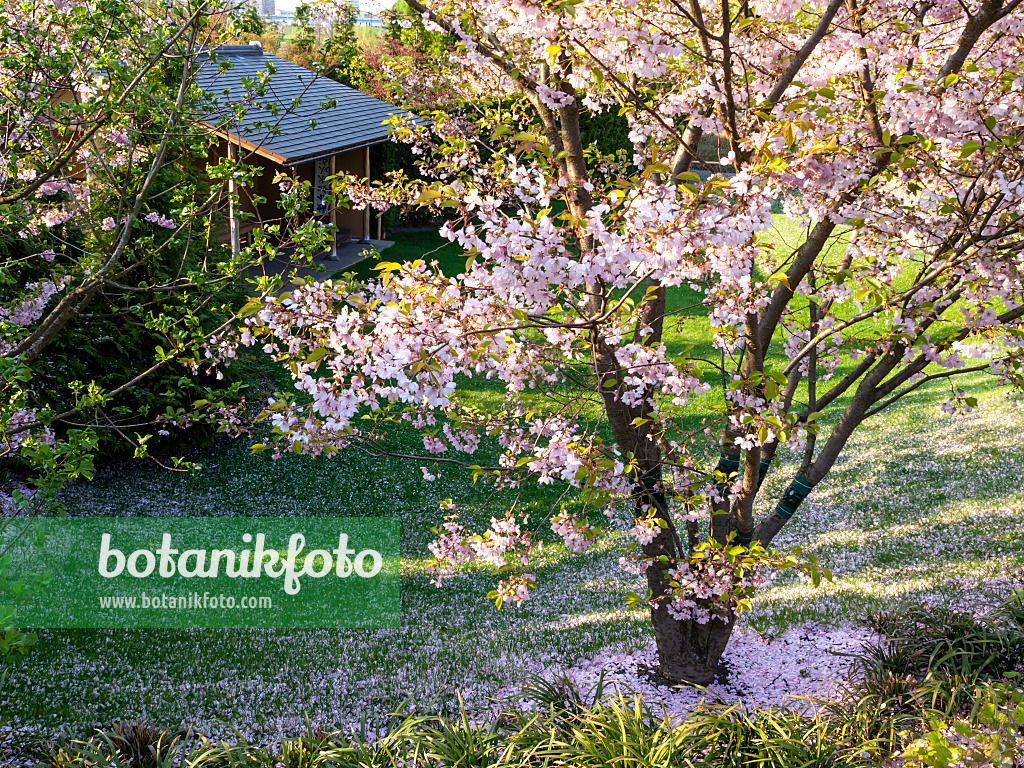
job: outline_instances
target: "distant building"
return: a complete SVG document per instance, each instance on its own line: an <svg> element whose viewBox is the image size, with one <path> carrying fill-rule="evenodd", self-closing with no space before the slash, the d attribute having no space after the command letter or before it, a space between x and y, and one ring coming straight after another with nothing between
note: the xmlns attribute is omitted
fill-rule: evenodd
<svg viewBox="0 0 1024 768"><path fill-rule="evenodd" d="M232 68L224 70L210 62L209 52L203 51L197 82L218 106L217 114L207 116L206 128L219 140L211 151L210 164L216 164L221 157L238 157L251 167L262 169L250 186L238 189L241 208L249 217L241 217L231 210L228 235L233 249L238 250L256 222L278 222L283 213L276 206L282 192L272 179L282 171L311 184L314 216L339 228L330 252L335 253L338 244L355 235L366 241L370 236L370 210L359 211L328 204L329 177L344 171L367 180L371 175L369 147L387 141L390 132L385 123L389 116L411 114L274 55L266 54L259 43L216 47L216 58L232 62ZM266 96L254 100L240 120L232 118L234 104L248 101L252 81L273 71Z"/></svg>
<svg viewBox="0 0 1024 768"><path fill-rule="evenodd" d="M242 5L250 7L254 9L258 15L267 20L275 14L275 0L243 0Z"/></svg>

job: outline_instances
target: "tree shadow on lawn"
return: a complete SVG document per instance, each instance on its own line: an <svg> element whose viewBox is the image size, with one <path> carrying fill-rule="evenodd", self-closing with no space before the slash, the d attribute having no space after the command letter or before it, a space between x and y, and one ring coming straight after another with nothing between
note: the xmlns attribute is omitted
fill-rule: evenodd
<svg viewBox="0 0 1024 768"><path fill-rule="evenodd" d="M522 610L498 609L483 598L496 579L492 574L471 573L440 589L429 587L424 576L406 577L404 621L400 630L213 630L175 631L53 630L41 632L39 650L15 664L7 690L0 696L4 723L32 723L41 734L69 724L84 732L89 724L136 717L161 725L196 724L207 730L223 725L273 738L278 718L288 719L292 731L301 731L304 710L318 723L333 726L355 723L367 711L373 725L411 696L421 709L453 709L458 690L469 707L487 706L487 699L517 681L529 664L564 664L611 646L635 649L644 643L649 633L645 616L624 611L625 584L609 590L615 560L603 551L553 560L538 570L540 587Z"/></svg>
<svg viewBox="0 0 1024 768"><path fill-rule="evenodd" d="M764 624L814 620L831 622L865 614L880 605L913 606L925 601L946 602L970 601L972 592L991 586L1024 582L1024 492L1018 480L1024 473L1024 448L1019 442L1024 414L998 405L1003 393L984 389L984 383L975 381L964 387L982 396L982 404L974 415L950 417L940 413L933 396L925 392L868 426L856 437L825 482L815 490L775 542L782 549L800 546L819 557L835 574L835 582L824 583L814 596L809 586L790 580L762 593L755 600L755 615L762 616ZM769 478L767 491L777 494L788 480L792 470Z"/></svg>
<svg viewBox="0 0 1024 768"><path fill-rule="evenodd" d="M357 449L347 449L334 456L308 457L287 453L274 460L269 451L253 454L245 441L239 440L191 453L189 459L203 465L199 473L171 473L147 463L136 462L112 465L92 480L72 483L60 495L69 515L297 517L310 516L399 516L403 524L403 554L426 555L426 544L434 538L429 529L444 520L439 503L449 497L459 502L464 520L473 525L486 525L492 515L500 517L517 499L519 512L545 517L557 503L565 489L564 482L545 486L527 484L520 492L496 491L483 481L474 482L468 469L432 466L427 456L420 461L373 456ZM422 439L415 430L402 426L385 443L386 449L405 454L423 452ZM496 459L496 440L487 438L477 455L456 454L464 461L485 464ZM425 482L420 466L428 466L439 478L434 482ZM574 510L576 502L569 498L567 506Z"/></svg>

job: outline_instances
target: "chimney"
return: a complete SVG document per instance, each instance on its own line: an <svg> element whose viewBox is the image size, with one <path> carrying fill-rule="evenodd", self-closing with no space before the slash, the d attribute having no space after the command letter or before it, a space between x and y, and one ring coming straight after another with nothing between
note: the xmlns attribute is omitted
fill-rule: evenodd
<svg viewBox="0 0 1024 768"><path fill-rule="evenodd" d="M259 48L259 49L262 54L263 49L261 41L257 40L253 41L249 41L249 45L252 46Z"/></svg>

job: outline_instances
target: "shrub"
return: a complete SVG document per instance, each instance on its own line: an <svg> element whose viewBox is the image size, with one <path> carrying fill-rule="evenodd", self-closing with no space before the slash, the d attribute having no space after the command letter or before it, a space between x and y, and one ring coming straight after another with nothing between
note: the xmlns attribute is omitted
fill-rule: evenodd
<svg viewBox="0 0 1024 768"><path fill-rule="evenodd" d="M996 766L1003 768L1020 765L1020 759L1024 753L1024 695L1019 674L1010 672L1005 680L996 682L986 681L979 684L973 692L971 712L966 716L944 721L936 719L931 721L927 730L910 744L903 755L908 764L944 768L954 765L963 766Z"/></svg>

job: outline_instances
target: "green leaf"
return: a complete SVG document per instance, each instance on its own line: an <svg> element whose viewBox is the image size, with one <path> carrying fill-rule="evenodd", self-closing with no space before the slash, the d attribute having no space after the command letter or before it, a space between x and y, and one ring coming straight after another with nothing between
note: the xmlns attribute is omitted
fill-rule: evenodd
<svg viewBox="0 0 1024 768"><path fill-rule="evenodd" d="M243 318L250 316L256 312L261 308L262 304L259 300L251 300L244 305L239 311L239 317Z"/></svg>
<svg viewBox="0 0 1024 768"><path fill-rule="evenodd" d="M962 148L961 153L961 157L964 158L968 157L980 149L982 146L980 142L971 140L965 143Z"/></svg>
<svg viewBox="0 0 1024 768"><path fill-rule="evenodd" d="M424 204L432 200L442 197L441 193L432 189L424 189L420 194L413 202L415 204Z"/></svg>
<svg viewBox="0 0 1024 768"><path fill-rule="evenodd" d="M330 353L330 350L322 346L312 352L306 359L306 363L313 363L318 361Z"/></svg>

